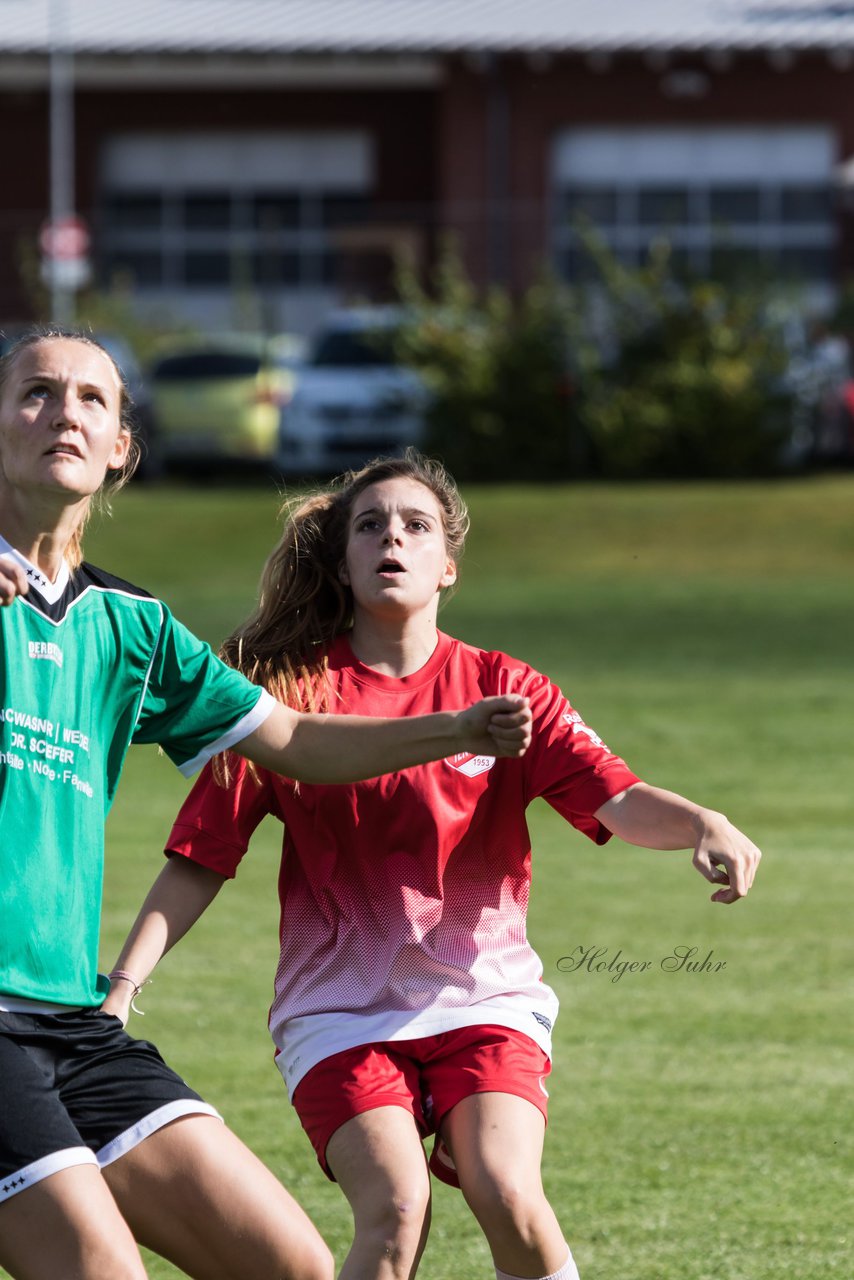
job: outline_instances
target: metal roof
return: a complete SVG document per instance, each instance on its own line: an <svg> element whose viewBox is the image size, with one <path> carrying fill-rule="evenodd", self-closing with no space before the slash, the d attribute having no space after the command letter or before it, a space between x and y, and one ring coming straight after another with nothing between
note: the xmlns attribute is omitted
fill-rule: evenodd
<svg viewBox="0 0 854 1280"><path fill-rule="evenodd" d="M50 46L52 17L55 37L78 52L93 54L216 54L239 53L304 54L423 54L462 51L522 51L602 53L693 50L837 49L854 46L854 3L813 0L529 0L521 5L518 0L132 0L0 0L0 53L44 53Z"/></svg>

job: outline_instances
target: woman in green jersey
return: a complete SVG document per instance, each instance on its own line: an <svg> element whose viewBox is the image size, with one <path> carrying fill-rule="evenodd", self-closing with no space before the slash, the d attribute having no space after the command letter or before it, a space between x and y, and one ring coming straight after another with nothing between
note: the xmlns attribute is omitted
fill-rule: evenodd
<svg viewBox="0 0 854 1280"><path fill-rule="evenodd" d="M306 716L288 709L223 665L149 594L82 561L81 536L94 494L129 475L135 451L122 375L106 352L86 336L44 332L25 338L0 361L0 605L0 742L0 1264L18 1280L141 1280L145 1275L137 1240L200 1280L266 1280L274 1276L313 1280L333 1274L330 1254L304 1213L270 1173L146 1042L127 1037L120 1020L99 1009L111 979L96 972L104 824L128 745L156 741L187 774L227 747L287 776L319 782L353 781L464 751L512 756L523 753L531 734L528 707L522 698L491 698L464 711L402 720ZM133 987L133 975L115 971L111 981Z"/></svg>

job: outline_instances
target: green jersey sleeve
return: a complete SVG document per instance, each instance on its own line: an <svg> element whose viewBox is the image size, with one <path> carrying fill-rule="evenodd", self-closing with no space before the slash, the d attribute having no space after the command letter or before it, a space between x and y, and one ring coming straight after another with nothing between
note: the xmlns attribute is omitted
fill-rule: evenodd
<svg viewBox="0 0 854 1280"><path fill-rule="evenodd" d="M158 743L186 777L192 775L211 757L243 739L265 720L275 704L271 695L222 662L209 647L173 618L164 605L161 628L144 687L133 737L134 743Z"/></svg>

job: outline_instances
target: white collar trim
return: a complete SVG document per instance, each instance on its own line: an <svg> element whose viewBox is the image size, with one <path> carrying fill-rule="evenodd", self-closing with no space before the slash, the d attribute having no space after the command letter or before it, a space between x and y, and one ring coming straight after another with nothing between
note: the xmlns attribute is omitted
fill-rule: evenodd
<svg viewBox="0 0 854 1280"><path fill-rule="evenodd" d="M0 535L0 553L9 556L22 566L26 574L28 583L36 588L47 603L53 604L61 597L68 584L70 575L67 563L63 560L55 582L50 582L46 575Z"/></svg>

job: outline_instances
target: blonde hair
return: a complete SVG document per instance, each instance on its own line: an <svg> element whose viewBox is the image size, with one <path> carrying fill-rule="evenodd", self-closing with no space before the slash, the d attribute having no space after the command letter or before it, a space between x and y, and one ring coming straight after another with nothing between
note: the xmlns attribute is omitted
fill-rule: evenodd
<svg viewBox="0 0 854 1280"><path fill-rule="evenodd" d="M285 522L282 536L263 569L258 605L252 615L231 634L221 648L223 659L285 703L314 710L328 709L328 689L325 677L330 642L353 626L353 598L349 587L341 583L338 570L345 556L349 521L354 502L367 487L387 479L403 478L419 482L433 494L439 504L447 553L456 565L461 559L469 523L467 510L454 481L440 463L409 448L402 457L376 459L357 471L346 472L328 488L305 499L286 502L282 512Z"/></svg>
<svg viewBox="0 0 854 1280"><path fill-rule="evenodd" d="M121 468L108 471L97 493L93 497L97 505L108 510L107 496L122 488L131 477L138 464L141 453L139 442L134 431L133 402L122 370L108 351L90 335L85 332L46 327L32 328L15 341L0 359L0 398L4 392L18 359L23 352L43 342L62 340L76 341L96 350L108 360L118 379L120 390L119 421L121 431L126 432L131 439L128 454ZM90 498L64 552L65 560L73 571L83 560L82 541L83 533L92 510L92 500Z"/></svg>

